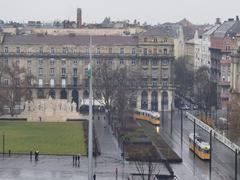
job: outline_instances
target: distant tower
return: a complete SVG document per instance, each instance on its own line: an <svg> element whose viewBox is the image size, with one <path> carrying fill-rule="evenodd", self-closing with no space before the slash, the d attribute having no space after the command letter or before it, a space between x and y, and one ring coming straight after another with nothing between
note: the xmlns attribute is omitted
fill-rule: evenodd
<svg viewBox="0 0 240 180"><path fill-rule="evenodd" d="M81 8L78 8L77 11L77 28L81 28L82 24L82 12Z"/></svg>

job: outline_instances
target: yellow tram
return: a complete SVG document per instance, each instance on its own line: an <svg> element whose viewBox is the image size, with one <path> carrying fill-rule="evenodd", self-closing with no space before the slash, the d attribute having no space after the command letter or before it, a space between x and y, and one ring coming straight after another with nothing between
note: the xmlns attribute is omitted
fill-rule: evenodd
<svg viewBox="0 0 240 180"><path fill-rule="evenodd" d="M134 119L137 120L144 120L149 122L154 125L159 125L160 123L160 113L156 112L150 111L139 109L135 109L134 115Z"/></svg>
<svg viewBox="0 0 240 180"><path fill-rule="evenodd" d="M196 134L195 135L195 154L200 158L204 160L209 160L210 158L210 146L208 142L206 142L202 139ZM189 149L194 152L194 133L191 133L189 136Z"/></svg>

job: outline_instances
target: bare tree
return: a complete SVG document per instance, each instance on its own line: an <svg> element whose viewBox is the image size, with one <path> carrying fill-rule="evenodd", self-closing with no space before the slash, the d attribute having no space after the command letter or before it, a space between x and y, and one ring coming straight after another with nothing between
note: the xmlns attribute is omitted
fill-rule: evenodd
<svg viewBox="0 0 240 180"><path fill-rule="evenodd" d="M140 84L140 73L133 70L129 68L125 65L119 66L115 68L112 67L112 64L108 64L107 62L103 62L95 67L94 70L94 93L97 98L101 100L107 111L108 118L109 124L113 125L112 124L112 119L114 114L121 126L125 126L128 118L131 113L132 115L131 99L132 101L135 97L138 85Z"/></svg>
<svg viewBox="0 0 240 180"><path fill-rule="evenodd" d="M239 141L240 139L240 120L239 122L240 116L240 96L238 95L233 95L233 96L229 104L229 112L228 121L229 129L228 133L231 140L232 139L234 141Z"/></svg>
<svg viewBox="0 0 240 180"><path fill-rule="evenodd" d="M188 64L187 60L181 58L181 59L176 60L174 63L174 70L175 74L174 77L174 81L177 87L177 91L180 92L185 96L190 95L192 94L193 86L194 72L190 70L189 71Z"/></svg>
<svg viewBox="0 0 240 180"><path fill-rule="evenodd" d="M110 64L106 62L103 62L94 67L93 72L93 86L94 96L104 105L107 112L108 121L109 125L111 122L111 118L113 107L113 103L114 99L116 96L116 90L117 84L118 82L116 81L117 77L117 70L113 69L111 65Z"/></svg>
<svg viewBox="0 0 240 180"><path fill-rule="evenodd" d="M134 162L140 177L141 177L142 180L151 180L155 175L159 175L161 170L160 165L160 164L154 161L155 159L156 158L152 156L150 152L144 150L140 150L139 152L135 154L136 160Z"/></svg>
<svg viewBox="0 0 240 180"><path fill-rule="evenodd" d="M11 116L15 115L14 114L14 108L18 102L20 103L23 97L27 99L31 98L29 94L28 95L29 91L31 80L34 77L30 74L27 74L24 68L20 68L17 62L14 62L10 65L5 65L4 68L4 73L0 80L4 79L3 78L7 80L3 83L1 83L0 92L0 97L3 103L9 107Z"/></svg>
<svg viewBox="0 0 240 180"><path fill-rule="evenodd" d="M131 119L133 114L133 107L136 105L132 105L134 101L135 103L136 101L136 95L138 88L140 84L141 76L139 72L135 71L133 70L135 69L130 69L126 66L124 66L118 69L117 83L118 82L117 86L116 97L114 103L115 110L116 116L118 120L122 127L126 127L127 121Z"/></svg>
<svg viewBox="0 0 240 180"><path fill-rule="evenodd" d="M211 81L210 76L210 71L208 67L204 66L203 66L199 68L195 74L194 85L194 90L195 96L198 102L205 110L205 111L210 110L211 107L213 106L217 106L217 88L215 83Z"/></svg>

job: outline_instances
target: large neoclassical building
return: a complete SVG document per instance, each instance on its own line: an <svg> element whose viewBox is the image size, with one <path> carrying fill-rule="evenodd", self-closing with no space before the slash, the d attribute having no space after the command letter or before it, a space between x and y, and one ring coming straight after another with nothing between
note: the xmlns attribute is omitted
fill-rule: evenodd
<svg viewBox="0 0 240 180"><path fill-rule="evenodd" d="M88 98L88 87L86 72L89 62L89 48L90 40L89 36L81 36L72 34L66 35L29 34L27 35L0 35L0 60L4 63L10 63L13 61L26 68L27 72L31 73L36 77L32 83L31 92L33 98L46 98L50 96L56 98L67 99L70 101L75 101L78 105L84 99ZM165 110L170 110L173 98L173 75L174 47L174 38L168 36L168 34L154 32L153 34L147 32L134 36L92 36L92 46L91 50L93 57L93 61L95 65L105 61L113 66L124 64L136 69L142 73L141 89L138 90L136 101L137 108L147 109L157 111L162 110L162 103ZM2 83L8 81L5 79L1 79Z"/></svg>

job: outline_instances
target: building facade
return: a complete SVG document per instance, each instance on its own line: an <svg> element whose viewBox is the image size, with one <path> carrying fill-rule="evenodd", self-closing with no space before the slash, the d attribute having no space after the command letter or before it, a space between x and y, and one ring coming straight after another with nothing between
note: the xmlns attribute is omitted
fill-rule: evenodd
<svg viewBox="0 0 240 180"><path fill-rule="evenodd" d="M88 99L88 86L86 72L89 62L89 46L90 40L89 36L65 35L58 36L29 34L31 35L13 35L9 36L5 35L0 37L0 57L1 63L10 64L14 62L18 63L20 67L24 67L28 73L32 73L35 78L31 83L30 93L33 98L47 98L50 96L54 98L65 99L69 101L75 101L79 105L86 99ZM114 66L127 65L141 72L143 76L141 87L136 96L136 107L139 108L157 111L163 110L170 110L172 105L173 95L172 65L174 60L174 40L166 36L150 36L142 33L138 36L92 36L92 51L94 66L104 61ZM4 82L3 78L0 82Z"/></svg>

